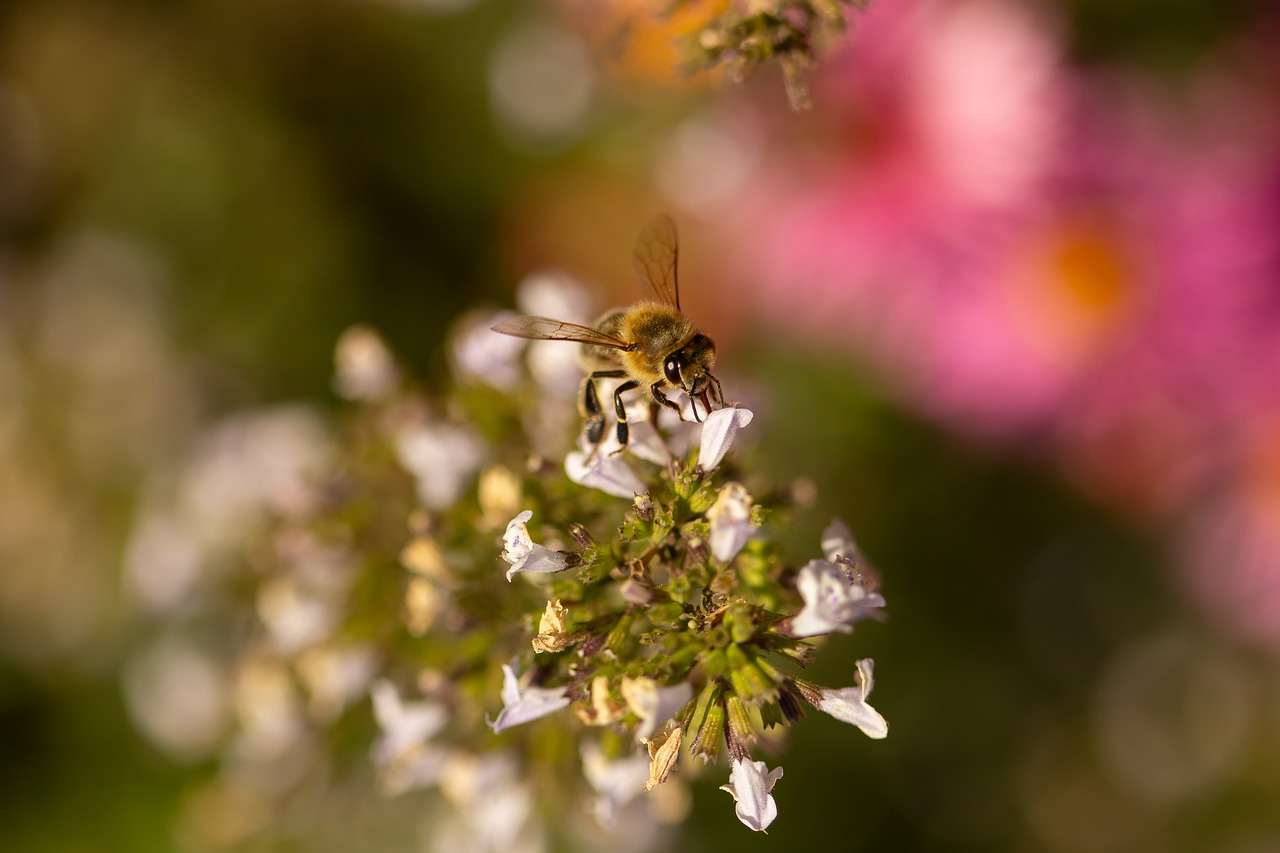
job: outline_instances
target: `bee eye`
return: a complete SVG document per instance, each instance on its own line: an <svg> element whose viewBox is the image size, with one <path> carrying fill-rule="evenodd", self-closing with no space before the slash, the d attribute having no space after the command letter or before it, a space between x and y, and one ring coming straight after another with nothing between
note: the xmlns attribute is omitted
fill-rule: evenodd
<svg viewBox="0 0 1280 853"><path fill-rule="evenodd" d="M681 386L680 366L679 360L673 357L666 360L664 367L664 372L667 379L673 386Z"/></svg>

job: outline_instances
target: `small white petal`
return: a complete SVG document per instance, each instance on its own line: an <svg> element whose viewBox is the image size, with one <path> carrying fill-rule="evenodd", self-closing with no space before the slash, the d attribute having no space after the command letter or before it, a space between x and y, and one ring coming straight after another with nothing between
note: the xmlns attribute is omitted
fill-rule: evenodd
<svg viewBox="0 0 1280 853"><path fill-rule="evenodd" d="M870 694L873 684L873 661L869 659L858 660L854 686L838 690L823 689L820 701L816 705L819 709L844 722L857 726L868 736L874 739L881 739L887 736L888 724L880 714L866 702L866 697Z"/></svg>
<svg viewBox="0 0 1280 853"><path fill-rule="evenodd" d="M616 497L630 498L647 491L643 483L618 455L610 454L602 447L593 453L589 448L571 452L565 457L565 471L570 480L581 485L598 489Z"/></svg>
<svg viewBox="0 0 1280 853"><path fill-rule="evenodd" d="M518 680L518 670L513 662L512 664L504 664L502 668L504 679L500 697L505 705L512 705L518 703L520 696L520 692Z"/></svg>
<svg viewBox="0 0 1280 853"><path fill-rule="evenodd" d="M764 761L753 762L748 759L738 759L733 762L729 784L720 788L732 794L736 802L735 813L743 824L755 831L763 831L777 818L777 807L771 792L778 778L783 776L782 766L769 771Z"/></svg>
<svg viewBox="0 0 1280 853"><path fill-rule="evenodd" d="M566 696L564 687L553 688L519 687L518 674L513 665L503 665L504 682L501 694L504 703L504 707L496 719L488 723L496 734L507 729L542 717L567 707L571 700Z"/></svg>
<svg viewBox="0 0 1280 853"><path fill-rule="evenodd" d="M734 407L725 407L709 413L704 422L701 434L701 448L699 454L699 464L704 471L711 471L718 467L735 440L738 430L750 423L754 415L749 409Z"/></svg>
<svg viewBox="0 0 1280 853"><path fill-rule="evenodd" d="M752 499L744 487L738 483L729 483L721 491L715 502L706 513L710 528L709 540L712 553L718 562L725 564L730 563L754 533L755 527L751 519Z"/></svg>
<svg viewBox="0 0 1280 853"><path fill-rule="evenodd" d="M554 551L538 544L534 544L526 556L511 566L505 576L510 582L516 573L532 574L543 574L560 572L569 568L569 555L564 552Z"/></svg>
<svg viewBox="0 0 1280 853"><path fill-rule="evenodd" d="M527 529L527 523L532 517L532 510L523 510L509 522L503 536L504 548L501 557L511 564L515 564L526 558L533 549L534 544Z"/></svg>

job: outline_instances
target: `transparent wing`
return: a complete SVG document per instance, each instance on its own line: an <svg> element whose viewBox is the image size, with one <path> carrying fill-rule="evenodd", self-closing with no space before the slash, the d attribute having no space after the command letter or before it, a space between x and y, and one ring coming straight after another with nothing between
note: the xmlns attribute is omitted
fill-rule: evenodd
<svg viewBox="0 0 1280 853"><path fill-rule="evenodd" d="M668 214L660 214L649 221L642 229L637 238L632 261L635 272L652 287L659 300L680 309L677 273L678 243L676 225Z"/></svg>
<svg viewBox="0 0 1280 853"><path fill-rule="evenodd" d="M588 327L564 321L535 316L520 316L503 320L491 327L493 331L522 338L542 340L560 340L571 341L618 349L629 350L633 348L631 344Z"/></svg>

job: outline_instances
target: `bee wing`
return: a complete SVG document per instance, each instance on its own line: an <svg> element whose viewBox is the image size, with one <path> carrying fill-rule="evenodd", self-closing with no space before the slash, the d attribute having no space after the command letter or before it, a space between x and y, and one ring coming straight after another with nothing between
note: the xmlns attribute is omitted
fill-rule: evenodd
<svg viewBox="0 0 1280 853"><path fill-rule="evenodd" d="M522 338L541 340L565 340L612 348L628 350L633 348L631 344L588 327L564 321L535 316L519 316L503 320L491 327L493 331Z"/></svg>
<svg viewBox="0 0 1280 853"><path fill-rule="evenodd" d="M675 223L668 214L659 214L649 221L642 229L637 238L632 258L633 268L639 277L649 283L659 300L680 309L677 271L678 241Z"/></svg>

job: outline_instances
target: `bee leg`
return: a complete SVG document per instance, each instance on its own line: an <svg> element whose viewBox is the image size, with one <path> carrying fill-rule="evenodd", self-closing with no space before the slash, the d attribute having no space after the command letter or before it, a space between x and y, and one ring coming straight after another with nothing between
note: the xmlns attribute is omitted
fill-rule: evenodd
<svg viewBox="0 0 1280 853"><path fill-rule="evenodd" d="M603 434L604 418L598 399L594 381L590 376L583 380L581 396L581 403L582 413L585 419L585 434L588 442L594 445L598 445Z"/></svg>
<svg viewBox="0 0 1280 853"><path fill-rule="evenodd" d="M662 390L664 382L657 382L650 386L650 392L654 400L661 405L671 409L681 416L681 411L679 405L665 396ZM656 413L654 419L656 427Z"/></svg>
<svg viewBox="0 0 1280 853"><path fill-rule="evenodd" d="M599 445L603 437L604 419L603 411L598 399L595 383L598 378L618 378L626 375L623 371L596 371L587 376L583 381L581 396L581 405L582 413L586 421L585 431L588 442L593 445Z"/></svg>
<svg viewBox="0 0 1280 853"><path fill-rule="evenodd" d="M613 395L617 420L617 436L620 447L614 453L620 452L627 446L629 438L629 429L626 411L622 399L623 393L639 386L635 380L628 380L617 387Z"/></svg>

